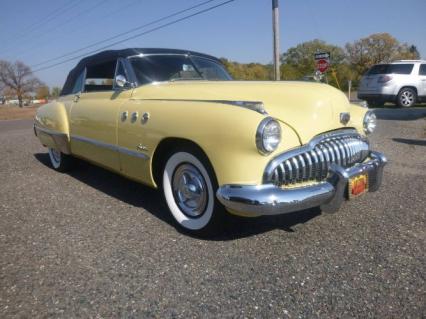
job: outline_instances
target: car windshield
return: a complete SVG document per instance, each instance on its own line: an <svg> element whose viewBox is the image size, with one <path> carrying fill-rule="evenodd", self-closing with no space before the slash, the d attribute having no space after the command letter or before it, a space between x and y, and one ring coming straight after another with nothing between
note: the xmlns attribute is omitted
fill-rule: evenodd
<svg viewBox="0 0 426 319"><path fill-rule="evenodd" d="M372 67L370 69L367 73L367 75L388 74L410 74L413 68L414 64L378 64L380 65L375 65Z"/></svg>
<svg viewBox="0 0 426 319"><path fill-rule="evenodd" d="M143 55L128 58L134 70L137 80L140 85L155 82L189 80L207 80L218 81L231 80L232 78L221 64L210 59L195 56L177 55Z"/></svg>

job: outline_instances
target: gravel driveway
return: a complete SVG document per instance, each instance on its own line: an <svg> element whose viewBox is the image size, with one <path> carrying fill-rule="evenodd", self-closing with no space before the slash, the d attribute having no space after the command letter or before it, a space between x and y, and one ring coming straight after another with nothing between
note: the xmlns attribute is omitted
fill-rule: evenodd
<svg viewBox="0 0 426 319"><path fill-rule="evenodd" d="M70 174L55 173L49 166L46 151L32 134L32 121L0 121L0 318L26 317L141 318L210 318L242 317L255 318L418 318L426 316L425 266L426 262L426 108L413 109L382 109L376 112L380 118L378 131L372 138L372 147L387 154L390 164L386 167L383 188L377 193L369 193L359 200L345 203L340 212L330 215L315 209L279 216L254 219L233 219L220 237L209 240L201 240L179 233L173 226L159 193L87 163L82 163Z"/></svg>

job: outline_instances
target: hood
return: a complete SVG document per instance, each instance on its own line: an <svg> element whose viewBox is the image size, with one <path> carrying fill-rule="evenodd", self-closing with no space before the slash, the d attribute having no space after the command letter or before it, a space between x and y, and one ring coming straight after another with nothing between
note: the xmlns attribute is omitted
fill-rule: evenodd
<svg viewBox="0 0 426 319"><path fill-rule="evenodd" d="M277 119L294 130L303 144L307 143L314 135L344 127L340 122L340 113L349 111L349 101L342 92L326 84L307 82L290 82L224 81L180 81L178 82L166 82L143 86L135 90L133 98L150 99L180 100L215 101L238 101L263 102L264 108L269 115ZM228 107L236 107L231 105Z"/></svg>

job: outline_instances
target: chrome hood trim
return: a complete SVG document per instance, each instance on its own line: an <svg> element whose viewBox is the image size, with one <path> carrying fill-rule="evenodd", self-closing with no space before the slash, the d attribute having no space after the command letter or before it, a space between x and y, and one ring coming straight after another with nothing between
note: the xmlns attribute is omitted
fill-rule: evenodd
<svg viewBox="0 0 426 319"><path fill-rule="evenodd" d="M132 100L156 101L162 101L185 102L192 102L211 103L215 103L226 104L244 108L254 111L255 111L261 114L266 115L268 114L264 107L264 106L263 102L259 101L255 101L233 100L220 100L198 99L152 99L136 98L132 98Z"/></svg>

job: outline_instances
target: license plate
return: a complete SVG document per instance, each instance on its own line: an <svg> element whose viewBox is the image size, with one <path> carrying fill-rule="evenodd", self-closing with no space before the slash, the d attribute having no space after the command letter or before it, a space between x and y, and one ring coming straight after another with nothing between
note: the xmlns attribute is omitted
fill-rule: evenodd
<svg viewBox="0 0 426 319"><path fill-rule="evenodd" d="M348 191L349 193L349 199L359 196L363 194L368 191L368 175L366 174L362 174L353 177L349 179Z"/></svg>

